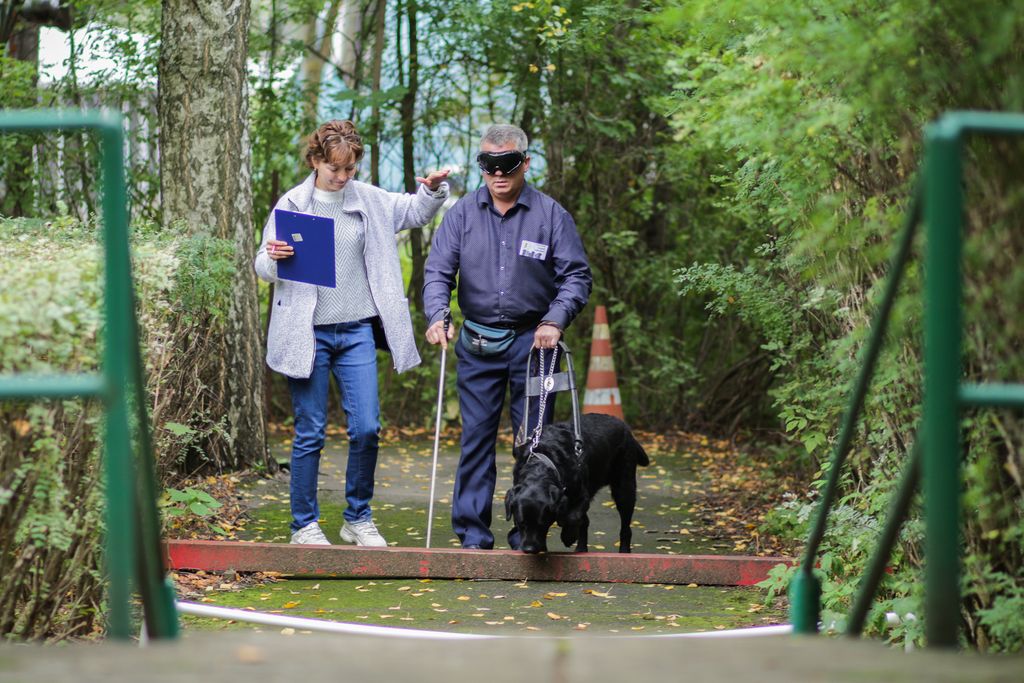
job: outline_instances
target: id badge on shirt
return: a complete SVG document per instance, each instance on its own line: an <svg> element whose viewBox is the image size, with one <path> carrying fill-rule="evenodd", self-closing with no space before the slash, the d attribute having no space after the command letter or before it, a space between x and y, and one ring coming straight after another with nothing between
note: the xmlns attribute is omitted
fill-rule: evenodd
<svg viewBox="0 0 1024 683"><path fill-rule="evenodd" d="M548 249L548 245L534 242L523 239L521 245L518 255L545 261Z"/></svg>

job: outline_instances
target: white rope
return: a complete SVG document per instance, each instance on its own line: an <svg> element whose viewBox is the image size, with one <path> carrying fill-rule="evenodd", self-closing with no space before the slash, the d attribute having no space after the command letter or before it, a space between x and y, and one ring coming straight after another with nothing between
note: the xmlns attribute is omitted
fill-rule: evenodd
<svg viewBox="0 0 1024 683"><path fill-rule="evenodd" d="M640 637L655 638L703 638L707 639L724 638L743 638L787 635L792 634L793 628L791 624L757 627L751 627L729 630L672 634L650 634Z"/></svg>
<svg viewBox="0 0 1024 683"><path fill-rule="evenodd" d="M301 617L294 617L180 601L175 604L179 613L200 617L231 620L268 626L347 635L370 635L408 639L445 640L469 640L521 638L536 638L536 635L501 635L457 633L337 622ZM792 624L705 632L654 634L620 636L600 634L587 634L587 637L670 638L735 638L777 636L792 633Z"/></svg>
<svg viewBox="0 0 1024 683"><path fill-rule="evenodd" d="M308 618L279 615L186 602L176 602L178 613L195 616L239 621L277 627L351 635L372 635L414 639L440 639L449 640L492 639L498 636L420 630L347 623Z"/></svg>

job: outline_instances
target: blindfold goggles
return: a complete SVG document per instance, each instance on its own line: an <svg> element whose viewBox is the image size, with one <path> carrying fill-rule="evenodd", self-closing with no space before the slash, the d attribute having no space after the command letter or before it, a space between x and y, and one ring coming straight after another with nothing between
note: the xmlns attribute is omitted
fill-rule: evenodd
<svg viewBox="0 0 1024 683"><path fill-rule="evenodd" d="M525 153L513 150L504 152L496 153L482 152L478 154L477 159L478 164L482 172L489 175L493 175L500 170L503 175L509 175L518 169L524 162L526 157Z"/></svg>

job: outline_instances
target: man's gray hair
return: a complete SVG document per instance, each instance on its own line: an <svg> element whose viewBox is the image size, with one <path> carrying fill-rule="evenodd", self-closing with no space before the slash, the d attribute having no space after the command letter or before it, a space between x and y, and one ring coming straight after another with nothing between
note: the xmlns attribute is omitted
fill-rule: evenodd
<svg viewBox="0 0 1024 683"><path fill-rule="evenodd" d="M526 133L520 128L514 125L508 124L496 124L489 127L481 139L480 145L487 143L498 146L503 146L510 143L514 144L517 151L526 152L528 147L528 139Z"/></svg>

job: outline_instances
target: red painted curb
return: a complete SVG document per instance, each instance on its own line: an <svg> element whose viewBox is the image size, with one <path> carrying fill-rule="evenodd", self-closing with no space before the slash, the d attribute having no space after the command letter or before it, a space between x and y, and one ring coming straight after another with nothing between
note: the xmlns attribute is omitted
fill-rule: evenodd
<svg viewBox="0 0 1024 683"><path fill-rule="evenodd" d="M210 541L169 540L164 547L167 568L214 571L271 571L285 574L348 578L480 578L514 580L685 584L748 586L764 580L771 568L781 563L792 564L792 558L778 557L595 553L556 553L533 555L507 550L420 549L410 548L364 548L353 546L296 546L287 544Z"/></svg>

